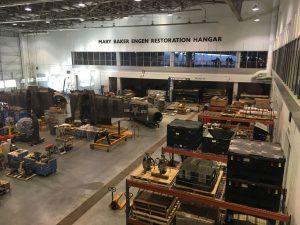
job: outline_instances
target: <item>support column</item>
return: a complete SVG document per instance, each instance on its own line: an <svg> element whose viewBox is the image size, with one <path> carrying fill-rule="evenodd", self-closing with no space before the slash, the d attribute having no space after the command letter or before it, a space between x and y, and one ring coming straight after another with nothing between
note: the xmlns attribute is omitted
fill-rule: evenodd
<svg viewBox="0 0 300 225"><path fill-rule="evenodd" d="M237 56L236 54L237 58L237 59L235 63L235 68L240 68L241 52L237 52Z"/></svg>
<svg viewBox="0 0 300 225"><path fill-rule="evenodd" d="M116 62L117 66L121 66L121 54L122 53L118 52L116 54Z"/></svg>
<svg viewBox="0 0 300 225"><path fill-rule="evenodd" d="M238 100L235 98L237 98L238 92L238 84L236 81L233 86L233 92L232 101Z"/></svg>
<svg viewBox="0 0 300 225"><path fill-rule="evenodd" d="M175 63L175 53L174 52L170 52L170 67L174 67Z"/></svg>
<svg viewBox="0 0 300 225"><path fill-rule="evenodd" d="M121 78L119 77L117 77L117 91L118 95L121 94L122 90L122 85Z"/></svg>

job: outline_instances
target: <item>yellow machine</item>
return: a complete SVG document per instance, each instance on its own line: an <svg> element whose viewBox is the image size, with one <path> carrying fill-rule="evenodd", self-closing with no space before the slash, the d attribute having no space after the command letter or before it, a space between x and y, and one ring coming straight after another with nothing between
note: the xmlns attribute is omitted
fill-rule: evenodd
<svg viewBox="0 0 300 225"><path fill-rule="evenodd" d="M178 114L182 114L185 115L189 110L186 108L184 103L180 103L177 107L176 109Z"/></svg>

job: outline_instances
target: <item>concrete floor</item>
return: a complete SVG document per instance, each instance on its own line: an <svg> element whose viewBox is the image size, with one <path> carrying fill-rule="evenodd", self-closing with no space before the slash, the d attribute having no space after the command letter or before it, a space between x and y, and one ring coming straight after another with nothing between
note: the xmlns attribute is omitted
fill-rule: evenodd
<svg viewBox="0 0 300 225"><path fill-rule="evenodd" d="M108 154L106 151L89 149L89 142L81 140L76 142L74 150L66 155L58 156L58 169L57 173L48 177L35 177L28 181L22 181L13 179L6 177L4 171L0 172L0 179L10 180L12 189L11 193L0 198L0 225L48 225L57 224L86 201L91 198L94 194L131 164L152 146L166 136L166 125L176 117L170 116L165 116L161 124L160 128L152 129L131 121L125 121L121 123L122 126L131 127L131 125L136 124L140 127L140 131L139 135L136 139L125 142L113 149ZM74 224L125 224L125 211L113 212L108 209L108 205L110 201L110 195L108 194ZM54 138L46 132L40 135L46 138L46 142L38 146L31 147L26 144L18 144L18 147L34 151L43 151L44 146L49 143L54 143ZM183 119L190 117L196 113L183 116L175 116ZM124 190L124 182L121 182L118 190Z"/></svg>

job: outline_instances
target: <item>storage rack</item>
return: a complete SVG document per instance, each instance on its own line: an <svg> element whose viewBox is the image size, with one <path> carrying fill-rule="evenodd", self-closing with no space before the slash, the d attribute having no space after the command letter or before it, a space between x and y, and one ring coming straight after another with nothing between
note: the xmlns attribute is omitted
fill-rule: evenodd
<svg viewBox="0 0 300 225"><path fill-rule="evenodd" d="M214 115L203 115L199 114L198 119L198 120L203 122L204 124L217 122L221 123L221 126L225 128L236 128L239 124L239 129L241 130L245 130L252 131L253 129L253 125L257 122L259 122L268 126L269 124L271 133L272 133L273 128L272 128L274 123L273 119L263 119L257 118L253 119L236 117L216 116L219 113L214 112L213 111Z"/></svg>
<svg viewBox="0 0 300 225"><path fill-rule="evenodd" d="M287 223L289 222L289 216L285 214L269 211L229 202L202 195L192 193L180 190L172 189L168 187L143 181L141 181L130 179L126 179L126 224L139 225L148 225L148 223L143 222L130 217L130 206L129 191L130 187L135 187L141 189L172 196L191 201L209 205L224 209L230 210L243 213L250 215L267 219L275 220ZM217 161L227 163L227 157L222 155L218 155L206 153L190 152L180 149L173 148L167 147L163 147L162 150L164 152L186 156L194 157L204 159Z"/></svg>

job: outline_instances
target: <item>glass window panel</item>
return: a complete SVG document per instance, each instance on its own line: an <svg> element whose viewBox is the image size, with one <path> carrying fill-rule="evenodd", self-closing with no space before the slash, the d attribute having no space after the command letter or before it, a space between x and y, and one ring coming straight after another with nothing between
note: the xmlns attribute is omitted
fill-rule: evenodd
<svg viewBox="0 0 300 225"><path fill-rule="evenodd" d="M207 53L203 52L202 54L203 66L206 67L213 67L212 56L212 54L211 53Z"/></svg>
<svg viewBox="0 0 300 225"><path fill-rule="evenodd" d="M136 66L137 64L137 53L133 52L131 53L130 54L130 66Z"/></svg>
<svg viewBox="0 0 300 225"><path fill-rule="evenodd" d="M235 67L236 59L236 52L221 52L220 55L221 63L221 67L231 68Z"/></svg>
<svg viewBox="0 0 300 225"><path fill-rule="evenodd" d="M112 60L115 61L116 61L116 52L112 52Z"/></svg>
<svg viewBox="0 0 300 225"><path fill-rule="evenodd" d="M130 53L126 52L124 54L124 59L123 63L124 61L124 66L129 66L130 64Z"/></svg>
<svg viewBox="0 0 300 225"><path fill-rule="evenodd" d="M158 53L156 52L151 52L151 66L158 66Z"/></svg>
<svg viewBox="0 0 300 225"><path fill-rule="evenodd" d="M255 51L249 51L247 55L247 68L257 68L257 52Z"/></svg>
<svg viewBox="0 0 300 225"><path fill-rule="evenodd" d="M86 52L81 53L83 54L83 65L88 65L88 53Z"/></svg>
<svg viewBox="0 0 300 225"><path fill-rule="evenodd" d="M99 61L100 59L100 53L98 52L94 52L94 59L95 61Z"/></svg>
<svg viewBox="0 0 300 225"><path fill-rule="evenodd" d="M111 52L106 52L105 54L106 58L105 61L106 61L105 65L111 65L112 57L112 56Z"/></svg>
<svg viewBox="0 0 300 225"><path fill-rule="evenodd" d="M246 68L247 66L247 52L246 51L242 51L241 53L240 64L240 68Z"/></svg>
<svg viewBox="0 0 300 225"><path fill-rule="evenodd" d="M263 52L258 52L258 56L257 65L258 68L266 68L267 60L267 54L269 54L265 51Z"/></svg>
<svg viewBox="0 0 300 225"><path fill-rule="evenodd" d="M93 52L88 52L88 65L94 65L94 56Z"/></svg>
<svg viewBox="0 0 300 225"><path fill-rule="evenodd" d="M137 66L144 66L144 59L143 52L138 52L137 55Z"/></svg>
<svg viewBox="0 0 300 225"><path fill-rule="evenodd" d="M221 61L219 53L215 52L213 52L209 55L211 55L211 65L214 67L220 67L221 65Z"/></svg>
<svg viewBox="0 0 300 225"><path fill-rule="evenodd" d="M149 52L144 52L144 66L151 66L151 53Z"/></svg>
<svg viewBox="0 0 300 225"><path fill-rule="evenodd" d="M80 52L76 52L75 55L76 61L75 59L75 64L78 65L82 65L82 61L83 61L82 57L82 53Z"/></svg>
<svg viewBox="0 0 300 225"><path fill-rule="evenodd" d="M105 65L105 64L106 60L105 62L106 57L105 56L105 52L100 52L100 61L99 65Z"/></svg>
<svg viewBox="0 0 300 225"><path fill-rule="evenodd" d="M165 52L164 55L164 66L170 66L170 52Z"/></svg>

